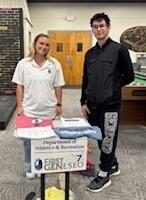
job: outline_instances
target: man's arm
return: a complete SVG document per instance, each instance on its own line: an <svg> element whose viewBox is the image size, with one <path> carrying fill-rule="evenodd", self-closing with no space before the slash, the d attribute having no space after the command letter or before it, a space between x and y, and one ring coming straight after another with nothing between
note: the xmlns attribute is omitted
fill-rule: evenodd
<svg viewBox="0 0 146 200"><path fill-rule="evenodd" d="M87 101L86 94L85 92L88 84L87 68L86 62L85 60L84 62L83 75L82 79L82 83L81 96L81 100L80 98L81 105L84 105L86 102Z"/></svg>
<svg viewBox="0 0 146 200"><path fill-rule="evenodd" d="M119 67L120 65L120 70L122 74L121 77L121 87L122 87L132 82L133 80L134 82L134 72L130 56L127 48L123 45L122 44L119 52L118 63Z"/></svg>
<svg viewBox="0 0 146 200"><path fill-rule="evenodd" d="M81 98L80 100L81 104L81 110L83 115L87 120L88 118L88 114L90 114L90 110L88 108L87 103L86 105L87 100L86 93L85 93L88 83L87 69L86 60L84 63L83 76L82 83Z"/></svg>

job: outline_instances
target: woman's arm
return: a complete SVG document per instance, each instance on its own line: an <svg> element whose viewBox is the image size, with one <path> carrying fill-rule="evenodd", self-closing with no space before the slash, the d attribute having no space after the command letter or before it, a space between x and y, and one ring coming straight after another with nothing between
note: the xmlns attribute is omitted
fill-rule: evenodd
<svg viewBox="0 0 146 200"><path fill-rule="evenodd" d="M55 89L55 93L57 101L56 108L56 115L58 116L62 114L62 87L59 86L54 88Z"/></svg>
<svg viewBox="0 0 146 200"><path fill-rule="evenodd" d="M22 115L24 113L22 105L23 98L24 92L24 87L21 85L17 84L16 93L16 97L17 109L17 113L18 115Z"/></svg>

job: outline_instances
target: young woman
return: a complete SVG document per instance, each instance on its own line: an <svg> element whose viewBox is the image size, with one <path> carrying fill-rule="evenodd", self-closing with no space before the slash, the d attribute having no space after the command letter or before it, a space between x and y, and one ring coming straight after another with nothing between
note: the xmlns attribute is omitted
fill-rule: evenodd
<svg viewBox="0 0 146 200"><path fill-rule="evenodd" d="M64 84L64 79L60 63L54 58L49 56L50 44L48 36L44 34L40 34L35 37L31 51L30 55L26 58L24 58L18 62L13 77L12 81L17 84L16 92L17 110L17 115L24 115L29 117L44 118L54 119L56 115L57 116L62 114L62 87L65 83ZM31 173L31 160L30 151L31 153L30 144L30 140L26 139L24 141L24 154L26 177L30 178L34 178L35 175Z"/></svg>

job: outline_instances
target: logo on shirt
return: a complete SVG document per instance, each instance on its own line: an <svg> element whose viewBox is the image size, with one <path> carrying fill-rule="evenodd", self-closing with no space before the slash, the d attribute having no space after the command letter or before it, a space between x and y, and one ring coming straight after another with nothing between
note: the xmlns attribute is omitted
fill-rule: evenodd
<svg viewBox="0 0 146 200"><path fill-rule="evenodd" d="M51 70L49 68L48 71L49 75L51 72Z"/></svg>

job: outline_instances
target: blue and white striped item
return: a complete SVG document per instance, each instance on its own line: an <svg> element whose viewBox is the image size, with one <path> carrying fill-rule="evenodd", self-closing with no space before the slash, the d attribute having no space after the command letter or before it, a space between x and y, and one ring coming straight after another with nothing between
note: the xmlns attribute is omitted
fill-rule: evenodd
<svg viewBox="0 0 146 200"><path fill-rule="evenodd" d="M99 127L95 126L90 126L88 127L83 126L79 127L58 127L54 128L55 133L61 138L68 139L73 139L85 136L96 140L102 140L102 136L101 129Z"/></svg>

